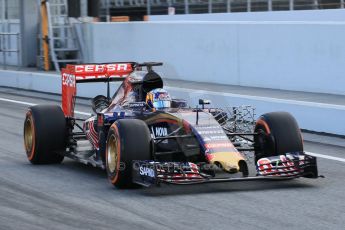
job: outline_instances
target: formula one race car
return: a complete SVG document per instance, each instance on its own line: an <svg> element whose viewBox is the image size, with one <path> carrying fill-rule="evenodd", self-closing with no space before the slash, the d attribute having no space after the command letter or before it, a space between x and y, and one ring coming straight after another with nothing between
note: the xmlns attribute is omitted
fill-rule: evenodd
<svg viewBox="0 0 345 230"><path fill-rule="evenodd" d="M136 185L148 186L161 183L178 184L189 184L270 179L289 179L301 177L318 178L316 158L304 153L302 136L296 120L287 112L271 112L254 119L254 109L248 106L225 108L209 108L210 101L201 99L195 108L188 107L185 100L173 99L164 88L162 79L152 68L163 63L129 63L69 65L62 71L62 107L53 105L39 105L29 107L24 124L24 140L26 153L29 161L34 164L61 163L66 156L80 162L105 169L112 184L120 188L127 188ZM74 114L77 83L104 82L108 85L107 95L99 95L92 99L92 108L95 114L85 119L77 118ZM254 153L255 174L250 173L247 152ZM114 80L123 82L111 98L110 89Z"/></svg>

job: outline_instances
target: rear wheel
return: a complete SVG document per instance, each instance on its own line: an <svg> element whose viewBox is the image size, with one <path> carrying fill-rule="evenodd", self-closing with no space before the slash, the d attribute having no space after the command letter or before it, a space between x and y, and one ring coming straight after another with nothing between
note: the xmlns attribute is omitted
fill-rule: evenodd
<svg viewBox="0 0 345 230"><path fill-rule="evenodd" d="M111 127L108 133L106 148L106 168L109 179L113 185L119 188L129 188L134 186L132 179L132 172L133 160L150 160L152 155L151 134L145 122L141 120L131 119L122 119L115 122Z"/></svg>
<svg viewBox="0 0 345 230"><path fill-rule="evenodd" d="M259 134L254 137L255 147L255 161L259 160L260 158L280 155L291 152L298 152L303 151L303 142L301 133L298 125L294 117L290 114L286 112L272 112L263 115L256 121L255 132Z"/></svg>
<svg viewBox="0 0 345 230"><path fill-rule="evenodd" d="M65 134L66 122L65 117L61 109L61 107L52 105L38 105L36 106L30 107L26 115L24 126L24 144L28 160L33 164L57 163L61 163L64 158L63 153L66 147L65 140Z"/></svg>

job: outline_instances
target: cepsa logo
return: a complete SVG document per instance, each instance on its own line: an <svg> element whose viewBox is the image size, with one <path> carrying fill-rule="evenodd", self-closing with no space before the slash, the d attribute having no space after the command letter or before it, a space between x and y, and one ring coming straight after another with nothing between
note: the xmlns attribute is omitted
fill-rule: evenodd
<svg viewBox="0 0 345 230"><path fill-rule="evenodd" d="M62 79L62 84L69 87L75 87L75 76L70 74L64 73L63 72Z"/></svg>
<svg viewBox="0 0 345 230"><path fill-rule="evenodd" d="M111 72L120 72L130 70L131 66L130 64L95 64L93 65L76 65L75 68L75 73L101 73L106 71Z"/></svg>

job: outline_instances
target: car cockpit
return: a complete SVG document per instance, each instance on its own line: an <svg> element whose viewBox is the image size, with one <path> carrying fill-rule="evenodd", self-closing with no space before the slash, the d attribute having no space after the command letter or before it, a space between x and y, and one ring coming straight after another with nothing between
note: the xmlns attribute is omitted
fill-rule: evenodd
<svg viewBox="0 0 345 230"><path fill-rule="evenodd" d="M159 74L152 70L152 65L147 65L147 71L140 70L136 70L129 74L111 98L107 97L103 95L98 95L92 99L92 107L94 112L98 113L107 108L108 108L108 111L112 109L117 106L127 107L130 103L139 102L146 102L146 95L150 92L155 89L164 89L163 81ZM186 101L182 100L176 100L172 99L171 104L171 108L177 108L186 107L187 105Z"/></svg>

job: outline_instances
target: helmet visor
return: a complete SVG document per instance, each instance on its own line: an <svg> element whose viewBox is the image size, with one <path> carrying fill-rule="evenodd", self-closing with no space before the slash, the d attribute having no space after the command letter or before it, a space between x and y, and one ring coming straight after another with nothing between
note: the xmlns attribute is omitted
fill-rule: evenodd
<svg viewBox="0 0 345 230"><path fill-rule="evenodd" d="M171 101L165 100L159 100L161 101L157 101L153 102L153 104L154 108L159 109L166 108L170 108L171 104Z"/></svg>

